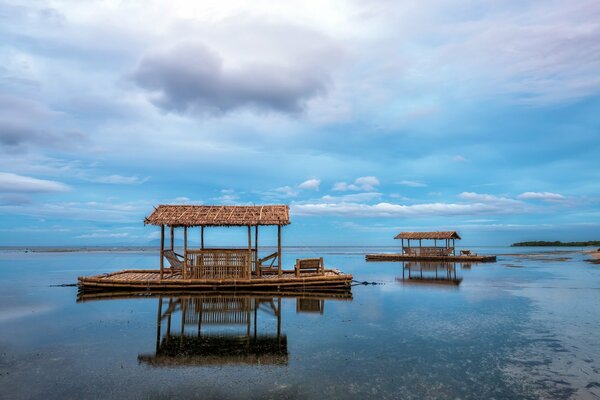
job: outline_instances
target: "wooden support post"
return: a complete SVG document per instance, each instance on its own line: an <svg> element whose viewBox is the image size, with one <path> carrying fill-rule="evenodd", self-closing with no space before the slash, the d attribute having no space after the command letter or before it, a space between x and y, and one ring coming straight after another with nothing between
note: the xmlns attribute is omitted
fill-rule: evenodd
<svg viewBox="0 0 600 400"><path fill-rule="evenodd" d="M422 239L419 239L419 256L423 255L422 254Z"/></svg>
<svg viewBox="0 0 600 400"><path fill-rule="evenodd" d="M249 224L247 228L248 238L248 257L247 274L247 278L250 279L251 278L252 262L252 246L251 231L251 227ZM248 328L249 330L249 325Z"/></svg>
<svg viewBox="0 0 600 400"><path fill-rule="evenodd" d="M455 248L455 239L454 238L452 239L453 245L452 244L453 249L453 255L456 255Z"/></svg>
<svg viewBox="0 0 600 400"><path fill-rule="evenodd" d="M401 242L401 254L404 254L404 240L402 237Z"/></svg>
<svg viewBox="0 0 600 400"><path fill-rule="evenodd" d="M282 258L281 245L281 225L278 225L278 275L281 276L282 274L282 263L281 256Z"/></svg>
<svg viewBox="0 0 600 400"><path fill-rule="evenodd" d="M174 227L172 226L170 226L170 249L173 250L174 250Z"/></svg>
<svg viewBox="0 0 600 400"><path fill-rule="evenodd" d="M255 271L256 275L260 276L260 268L258 264L258 223L255 227L255 253L254 257Z"/></svg>
<svg viewBox="0 0 600 400"><path fill-rule="evenodd" d="M204 227L202 224L201 229L201 245L200 247L203 251L204 247Z"/></svg>
<svg viewBox="0 0 600 400"><path fill-rule="evenodd" d="M160 279L163 279L164 269L164 238L165 234L164 225L163 223L161 226L161 233L160 254Z"/></svg>
<svg viewBox="0 0 600 400"><path fill-rule="evenodd" d="M184 250L183 254L184 258L183 263L183 278L186 279L187 277L187 259L188 261L187 254L187 226L184 226Z"/></svg>

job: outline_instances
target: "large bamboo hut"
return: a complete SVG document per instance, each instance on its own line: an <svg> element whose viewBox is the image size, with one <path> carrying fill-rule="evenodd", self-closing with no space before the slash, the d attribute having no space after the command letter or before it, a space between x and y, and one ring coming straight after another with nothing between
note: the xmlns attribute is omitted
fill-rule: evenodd
<svg viewBox="0 0 600 400"><path fill-rule="evenodd" d="M230 206L188 205L160 205L145 219L144 224L160 226L160 253L158 270L127 270L90 277L79 277L79 286L84 289L152 289L156 290L171 289L242 289L246 288L297 289L301 290L348 287L353 277L334 269L325 269L323 258L297 259L293 270L284 270L282 263L282 227L290 224L288 205ZM247 228L247 242L243 246L223 248L209 248L205 246L205 229L217 227L230 227ZM259 226L277 226L277 251L261 256L259 245ZM175 236L177 231L183 231L183 254L176 253ZM166 244L166 229L169 229L169 240ZM191 240L192 235L197 239Z"/></svg>

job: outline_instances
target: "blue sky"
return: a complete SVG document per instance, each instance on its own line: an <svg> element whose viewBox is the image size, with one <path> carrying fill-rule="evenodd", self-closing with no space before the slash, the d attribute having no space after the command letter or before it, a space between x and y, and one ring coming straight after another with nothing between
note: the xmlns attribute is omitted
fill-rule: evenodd
<svg viewBox="0 0 600 400"><path fill-rule="evenodd" d="M600 240L600 5L595 1L421 1L416 3L341 1L324 2L42 1L0 1L0 238L2 245L143 245L156 242L157 229L143 226L143 218L158 204L290 204L292 224L284 230L285 245L394 245L393 235L402 230L458 229L467 245L502 245L521 240ZM240 233L234 229L214 232L214 243L234 244Z"/></svg>

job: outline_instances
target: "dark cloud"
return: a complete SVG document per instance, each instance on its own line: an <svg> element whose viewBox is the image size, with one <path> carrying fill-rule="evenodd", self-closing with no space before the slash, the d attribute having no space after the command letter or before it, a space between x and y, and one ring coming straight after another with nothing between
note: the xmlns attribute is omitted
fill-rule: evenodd
<svg viewBox="0 0 600 400"><path fill-rule="evenodd" d="M71 149L88 140L87 136L78 131L66 129L62 130L56 128L56 121L60 114L49 109L40 103L8 95L0 95L0 149L14 151L26 151L30 146L45 147L57 149Z"/></svg>
<svg viewBox="0 0 600 400"><path fill-rule="evenodd" d="M246 64L233 68L227 68L219 54L198 43L190 42L181 44L166 51L149 54L143 58L131 77L139 86L151 92L153 104L168 111L228 112L240 108L252 108L285 112L296 112L301 111L306 101L326 91L329 75L313 63L300 59L291 64Z"/></svg>

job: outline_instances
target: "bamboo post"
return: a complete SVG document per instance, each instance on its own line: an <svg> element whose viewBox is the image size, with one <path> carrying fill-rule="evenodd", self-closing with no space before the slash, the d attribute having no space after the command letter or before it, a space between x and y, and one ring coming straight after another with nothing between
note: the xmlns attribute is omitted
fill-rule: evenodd
<svg viewBox="0 0 600 400"><path fill-rule="evenodd" d="M165 234L164 229L164 224L161 224L161 234L160 253L160 277L161 281L163 279L164 269L164 238Z"/></svg>
<svg viewBox="0 0 600 400"><path fill-rule="evenodd" d="M258 223L255 227L255 253L254 258L255 272L259 277L260 275L260 268L258 264Z"/></svg>
<svg viewBox="0 0 600 400"><path fill-rule="evenodd" d="M282 271L281 264L282 266L281 255L281 225L278 225L278 275L280 276L282 275Z"/></svg>
<svg viewBox="0 0 600 400"><path fill-rule="evenodd" d="M205 226L201 225L201 249L204 250L204 227Z"/></svg>
<svg viewBox="0 0 600 400"><path fill-rule="evenodd" d="M187 226L184 226L184 249L183 272L183 278L186 279L187 275Z"/></svg>
<svg viewBox="0 0 600 400"><path fill-rule="evenodd" d="M173 250L174 250L174 226L171 225L170 228L170 249Z"/></svg>
<svg viewBox="0 0 600 400"><path fill-rule="evenodd" d="M455 253L455 240L453 237L452 241L453 243L452 247L453 245L453 255L457 255Z"/></svg>
<svg viewBox="0 0 600 400"><path fill-rule="evenodd" d="M251 226L249 225L247 226L248 240L248 255L247 274L247 278L250 279L252 266L252 249L251 230Z"/></svg>
<svg viewBox="0 0 600 400"><path fill-rule="evenodd" d="M402 237L401 242L401 254L404 254L404 240Z"/></svg>

